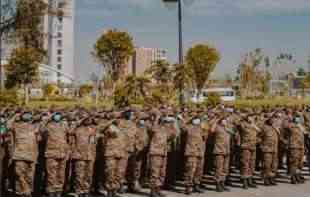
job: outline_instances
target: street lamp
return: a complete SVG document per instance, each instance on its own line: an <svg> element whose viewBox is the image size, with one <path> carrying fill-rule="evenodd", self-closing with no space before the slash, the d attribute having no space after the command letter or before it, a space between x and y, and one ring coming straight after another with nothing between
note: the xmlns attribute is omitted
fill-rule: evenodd
<svg viewBox="0 0 310 197"><path fill-rule="evenodd" d="M165 3L177 3L178 5L178 35L179 41L178 54L179 64L183 64L183 30L182 13L182 0L161 0Z"/></svg>

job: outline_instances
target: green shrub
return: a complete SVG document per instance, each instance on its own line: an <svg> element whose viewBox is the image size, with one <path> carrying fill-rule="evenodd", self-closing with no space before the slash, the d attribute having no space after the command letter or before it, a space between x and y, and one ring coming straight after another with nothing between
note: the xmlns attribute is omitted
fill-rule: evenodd
<svg viewBox="0 0 310 197"><path fill-rule="evenodd" d="M19 97L16 91L14 90L6 90L1 92L0 93L0 104L19 104Z"/></svg>
<svg viewBox="0 0 310 197"><path fill-rule="evenodd" d="M204 104L208 106L215 106L221 103L221 99L219 94L215 93L209 93L207 98L208 99L204 101Z"/></svg>

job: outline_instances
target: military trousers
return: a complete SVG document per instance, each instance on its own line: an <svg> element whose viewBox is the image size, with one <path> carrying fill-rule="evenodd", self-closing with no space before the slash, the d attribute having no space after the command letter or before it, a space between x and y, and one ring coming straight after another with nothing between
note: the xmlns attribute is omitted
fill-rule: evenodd
<svg viewBox="0 0 310 197"><path fill-rule="evenodd" d="M15 182L15 193L18 195L29 195L31 194L33 190L33 186L35 169L35 162L29 161L25 161L15 160L14 162Z"/></svg>
<svg viewBox="0 0 310 197"><path fill-rule="evenodd" d="M203 162L203 158L199 157L189 156L185 158L185 172L184 176L185 180L185 184L187 187L191 187L195 185L199 185L201 182L201 181L203 174L204 163Z"/></svg>
<svg viewBox="0 0 310 197"><path fill-rule="evenodd" d="M92 185L93 176L94 162L95 161L87 160L74 160L74 165L73 163L74 168L73 170L74 172L73 187L76 194L84 194L89 193Z"/></svg>
<svg viewBox="0 0 310 197"><path fill-rule="evenodd" d="M62 192L64 188L65 181L66 165L66 159L62 158L46 158L46 191L47 193Z"/></svg>
<svg viewBox="0 0 310 197"><path fill-rule="evenodd" d="M137 181L139 181L141 174L141 170L144 156L143 153L145 152L141 152L136 154L131 154L128 160L128 174L127 179L129 187L130 186L134 186Z"/></svg>
<svg viewBox="0 0 310 197"><path fill-rule="evenodd" d="M125 155L126 156L120 159L120 163L119 166L118 166L121 173L121 184L125 184L126 180L126 175L128 167L129 158L130 158L132 154L130 153L128 153Z"/></svg>
<svg viewBox="0 0 310 197"><path fill-rule="evenodd" d="M122 180L123 172L120 166L121 166L124 159L125 158L111 157L105 157L105 167L104 171L105 177L104 185L106 190L109 191L116 191L121 188L120 187L122 183Z"/></svg>
<svg viewBox="0 0 310 197"><path fill-rule="evenodd" d="M166 171L167 157L165 156L150 155L150 188L153 190L158 190L164 184L166 176Z"/></svg>
<svg viewBox="0 0 310 197"><path fill-rule="evenodd" d="M302 167L303 169L304 155L304 149L290 149L289 152L289 172L291 175L295 175L301 173Z"/></svg>
<svg viewBox="0 0 310 197"><path fill-rule="evenodd" d="M229 173L229 169L230 155L215 155L215 178L216 182L218 182L225 181Z"/></svg>
<svg viewBox="0 0 310 197"><path fill-rule="evenodd" d="M242 149L241 152L241 177L242 179L251 178L253 175L255 171L256 157L256 150L244 149Z"/></svg>
<svg viewBox="0 0 310 197"><path fill-rule="evenodd" d="M276 176L278 168L278 155L275 151L274 153L270 152L264 152L263 155L263 167L262 174L263 178L271 178Z"/></svg>

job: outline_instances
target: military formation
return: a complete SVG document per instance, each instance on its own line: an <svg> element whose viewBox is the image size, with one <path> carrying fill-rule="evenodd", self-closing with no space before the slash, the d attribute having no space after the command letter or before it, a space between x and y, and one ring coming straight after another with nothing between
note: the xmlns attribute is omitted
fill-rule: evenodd
<svg viewBox="0 0 310 197"><path fill-rule="evenodd" d="M309 106L295 107L274 107L246 108L238 109L231 106L220 105L215 107L177 108L169 106L163 106L139 108L107 109L85 109L78 107L71 109L59 109L55 108L31 110L13 107L5 107L1 110L0 119L0 139L1 195L7 197L60 197L69 195L79 197L88 197L94 194L110 197L122 196L126 193L141 193L141 187L150 189L150 197L165 197L163 189L174 191L180 182L184 190L184 194L188 195L207 192L206 187L205 175L211 175L216 187L216 192L229 192L232 183L231 172L240 173L240 182L244 189L257 188L255 175L259 172L265 186L272 186L277 185L279 174L279 169L286 169L292 184L301 184L306 181L301 172L305 165L309 165L310 155L310 110Z"/></svg>

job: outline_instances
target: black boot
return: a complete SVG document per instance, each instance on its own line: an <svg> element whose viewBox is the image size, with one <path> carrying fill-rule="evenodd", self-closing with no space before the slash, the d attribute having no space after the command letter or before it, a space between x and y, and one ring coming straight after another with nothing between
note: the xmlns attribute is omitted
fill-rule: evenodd
<svg viewBox="0 0 310 197"><path fill-rule="evenodd" d="M264 178L264 185L266 186L270 186L271 185L270 180L269 178Z"/></svg>
<svg viewBox="0 0 310 197"><path fill-rule="evenodd" d="M221 187L222 187L224 191L229 192L230 192L230 189L226 187L225 182L223 180L221 183L220 181Z"/></svg>
<svg viewBox="0 0 310 197"><path fill-rule="evenodd" d="M274 186L278 185L277 184L275 178L276 177L272 177L271 179L270 177L270 184Z"/></svg>
<svg viewBox="0 0 310 197"><path fill-rule="evenodd" d="M247 178L243 178L245 179L242 179L243 189L248 189L249 188L248 183L248 182Z"/></svg>
<svg viewBox="0 0 310 197"><path fill-rule="evenodd" d="M127 192L132 193L140 193L141 191L141 187L139 183L140 182L136 182L133 184L128 185L128 189Z"/></svg>
<svg viewBox="0 0 310 197"><path fill-rule="evenodd" d="M121 184L119 189L118 192L120 194L124 194L125 192L125 188L123 184Z"/></svg>
<svg viewBox="0 0 310 197"><path fill-rule="evenodd" d="M161 190L158 190L157 193L159 196L160 197L165 197L167 196L163 193L162 192Z"/></svg>
<svg viewBox="0 0 310 197"><path fill-rule="evenodd" d="M107 197L115 197L115 192L111 191L108 191L107 193Z"/></svg>
<svg viewBox="0 0 310 197"><path fill-rule="evenodd" d="M194 185L193 191L196 193L204 193L204 191L198 186L200 185Z"/></svg>
<svg viewBox="0 0 310 197"><path fill-rule="evenodd" d="M218 183L217 181L216 186L216 191L219 192L223 192L224 190L224 189L219 181Z"/></svg>
<svg viewBox="0 0 310 197"><path fill-rule="evenodd" d="M233 186L232 181L230 179L226 179L224 183L225 183L226 186Z"/></svg>
<svg viewBox="0 0 310 197"><path fill-rule="evenodd" d="M291 178L291 184L297 184L297 182L296 175L292 175Z"/></svg>
<svg viewBox="0 0 310 197"><path fill-rule="evenodd" d="M191 187L186 187L185 192L186 195L191 195L193 191L193 188Z"/></svg>
<svg viewBox="0 0 310 197"><path fill-rule="evenodd" d="M248 186L251 188L257 188L257 186L254 181L253 178L248 178Z"/></svg>
<svg viewBox="0 0 310 197"><path fill-rule="evenodd" d="M301 178L303 177L299 174L297 174L296 177L298 183L302 184L306 183L303 181L305 180Z"/></svg>

